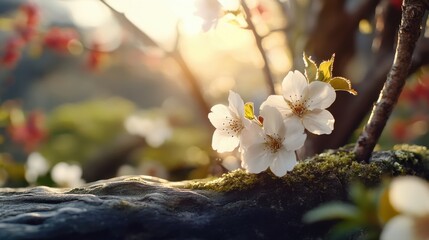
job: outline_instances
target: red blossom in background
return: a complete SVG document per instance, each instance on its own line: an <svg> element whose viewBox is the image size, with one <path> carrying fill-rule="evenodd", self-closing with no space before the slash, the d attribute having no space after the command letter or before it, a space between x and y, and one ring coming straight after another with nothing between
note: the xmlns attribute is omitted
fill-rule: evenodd
<svg viewBox="0 0 429 240"><path fill-rule="evenodd" d="M101 69L106 63L106 62L108 55L106 52L102 51L101 47L99 46L101 45L96 42L95 41L92 45L90 50L88 54L87 63L88 68L92 71L96 71Z"/></svg>
<svg viewBox="0 0 429 240"><path fill-rule="evenodd" d="M21 5L20 10L25 14L26 18L26 25L29 26L36 26L39 22L40 16L39 9L35 4L31 3L29 3Z"/></svg>
<svg viewBox="0 0 429 240"><path fill-rule="evenodd" d="M29 41L36 35L38 26L40 21L40 11L36 4L31 3L22 4L19 10L22 17L22 20L17 22L16 29L17 33L20 35L23 40L27 42Z"/></svg>
<svg viewBox="0 0 429 240"><path fill-rule="evenodd" d="M16 37L8 39L3 49L3 55L2 55L0 63L5 66L9 68L10 68L14 67L20 58L21 54L21 50L24 45L24 41L19 38Z"/></svg>
<svg viewBox="0 0 429 240"><path fill-rule="evenodd" d="M421 102L425 102L429 105L429 75L425 75L421 77L417 83L409 87L405 88L401 94L400 99L402 101L408 102L412 104L413 105L417 104Z"/></svg>
<svg viewBox="0 0 429 240"><path fill-rule="evenodd" d="M7 129L12 141L23 146L26 151L29 152L35 149L38 145L45 137L47 132L45 126L45 118L43 113L37 111L33 111L27 117L24 122L12 123Z"/></svg>
<svg viewBox="0 0 429 240"><path fill-rule="evenodd" d="M0 64L5 66L8 68L13 68L20 59L21 55L21 51L25 44L31 40L35 36L37 32L37 28L40 20L39 8L34 4L30 3L22 4L19 10L19 17L16 22L14 28L16 34L7 40L5 46L4 44L3 53L1 57Z"/></svg>
<svg viewBox="0 0 429 240"><path fill-rule="evenodd" d="M49 48L53 50L61 53L65 53L69 51L68 48L70 43L78 39L78 33L73 29L69 28L65 28L53 27L45 34L43 41L44 45Z"/></svg>
<svg viewBox="0 0 429 240"><path fill-rule="evenodd" d="M67 54L80 55L84 49L81 42L79 33L74 28L52 27L48 29L39 29L40 27L41 11L37 5L33 3L25 3L19 7L17 14L13 22L12 31L12 37L6 40L3 48L0 48L0 66L2 65L10 69L14 68L21 58L23 49L30 43L37 47L41 47L50 49L60 54ZM86 66L92 71L100 70L107 62L108 58L108 54L100 48L100 44L95 42L89 47L88 52Z"/></svg>
<svg viewBox="0 0 429 240"><path fill-rule="evenodd" d="M395 141L402 142L410 142L424 135L428 132L429 125L428 124L429 120L429 116L425 115L418 115L409 119L399 119L395 120L392 124L392 130L391 134Z"/></svg>
<svg viewBox="0 0 429 240"><path fill-rule="evenodd" d="M89 68L89 69L94 70L98 69L99 65L100 67L101 58L102 54L100 50L99 44L95 43L93 44L88 56L87 64Z"/></svg>
<svg viewBox="0 0 429 240"><path fill-rule="evenodd" d="M395 8L399 10L401 10L401 8L403 0L390 0L390 4Z"/></svg>

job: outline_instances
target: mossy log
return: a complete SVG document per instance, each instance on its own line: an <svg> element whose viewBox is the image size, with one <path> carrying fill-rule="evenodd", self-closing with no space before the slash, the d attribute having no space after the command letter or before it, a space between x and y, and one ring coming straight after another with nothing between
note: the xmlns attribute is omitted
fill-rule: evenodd
<svg viewBox="0 0 429 240"><path fill-rule="evenodd" d="M383 177L407 174L417 175L428 178L429 172L426 166L429 161L429 150L424 147L402 146L394 150L374 153L371 163L365 164L354 162L352 153L345 149L329 151L301 162L294 170L281 179L268 172L257 174L248 174L241 170L234 171L216 179L179 182L170 182L160 179L143 176L122 177L91 183L81 188L63 189L40 187L18 189L0 188L0 239L169 239L322 239L327 230L326 224L306 225L301 222L304 213L322 203L334 200L347 200L347 188L352 181L361 181L370 186L378 184Z"/></svg>

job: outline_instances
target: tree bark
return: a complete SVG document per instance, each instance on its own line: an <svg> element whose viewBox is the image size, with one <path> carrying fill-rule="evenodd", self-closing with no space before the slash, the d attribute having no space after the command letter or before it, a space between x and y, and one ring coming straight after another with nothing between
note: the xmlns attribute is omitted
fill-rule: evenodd
<svg viewBox="0 0 429 240"><path fill-rule="evenodd" d="M402 90L411 65L412 55L417 41L420 35L422 20L427 7L424 1L418 0L404 0L402 18L399 32L398 43L393 64L388 76L385 84L377 102L374 107L369 120L357 142L354 150L358 161L368 161L375 146L397 101Z"/></svg>

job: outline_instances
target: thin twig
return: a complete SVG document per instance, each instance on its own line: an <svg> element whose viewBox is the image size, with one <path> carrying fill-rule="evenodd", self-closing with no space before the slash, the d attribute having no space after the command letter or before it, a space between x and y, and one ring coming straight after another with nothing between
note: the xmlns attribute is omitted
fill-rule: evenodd
<svg viewBox="0 0 429 240"><path fill-rule="evenodd" d="M118 11L111 6L104 0L100 0L104 5L108 7L119 21L130 31L134 34L136 38L142 42L143 44L156 47L164 51L170 57L175 60L178 65L181 69L185 79L188 83L190 87L190 90L194 98L197 102L201 110L202 114L206 117L210 111L210 107L204 97L198 82L197 77L193 73L184 59L177 47L178 43L178 39L176 39L175 47L173 51L169 52L164 49L155 41L132 22L122 13ZM177 38L179 38L179 31L177 31Z"/></svg>
<svg viewBox="0 0 429 240"><path fill-rule="evenodd" d="M263 71L265 78L266 83L269 89L269 92L271 95L275 94L274 80L273 79L272 72L269 65L268 58L266 54L265 50L262 45L262 41L263 39L258 33L251 19L251 13L245 1L246 0L241 0L241 4L245 13L246 23L248 24L248 28L252 31L253 36L254 36L257 47L262 57L264 65L263 67Z"/></svg>
<svg viewBox="0 0 429 240"><path fill-rule="evenodd" d="M403 11L401 23L399 31L398 43L393 64L378 100L373 109L369 120L358 140L355 146L354 151L358 161L364 161L368 162L372 152L398 99L403 87L411 65L412 55L417 41L420 35L423 16L428 6L422 0L405 0L403 4Z"/></svg>
<svg viewBox="0 0 429 240"><path fill-rule="evenodd" d="M108 3L104 0L100 0L114 15L119 22L127 27L127 29L146 45L157 47L162 49L158 43L152 39L152 38L142 31L133 23L125 16L125 14L118 11L114 8Z"/></svg>

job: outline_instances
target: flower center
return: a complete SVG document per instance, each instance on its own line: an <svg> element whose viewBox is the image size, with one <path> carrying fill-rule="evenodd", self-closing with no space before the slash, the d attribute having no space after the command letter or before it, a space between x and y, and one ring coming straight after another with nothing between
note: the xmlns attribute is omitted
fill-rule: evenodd
<svg viewBox="0 0 429 240"><path fill-rule="evenodd" d="M224 121L223 125L228 125L222 130L226 131L226 133L232 137L237 135L241 132L244 127L241 121L237 119L233 118L230 118L226 124Z"/></svg>
<svg viewBox="0 0 429 240"><path fill-rule="evenodd" d="M266 135L265 138L265 144L269 151L270 150L272 153L276 153L282 146L283 139L281 138L276 134L275 135L275 136Z"/></svg>
<svg viewBox="0 0 429 240"><path fill-rule="evenodd" d="M291 101L286 100L287 103L291 109L293 113L294 114L301 118L308 110L307 100L303 100Z"/></svg>

